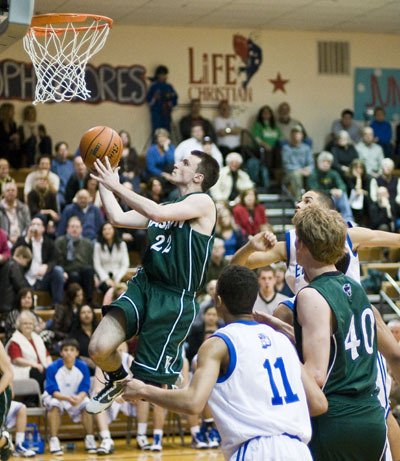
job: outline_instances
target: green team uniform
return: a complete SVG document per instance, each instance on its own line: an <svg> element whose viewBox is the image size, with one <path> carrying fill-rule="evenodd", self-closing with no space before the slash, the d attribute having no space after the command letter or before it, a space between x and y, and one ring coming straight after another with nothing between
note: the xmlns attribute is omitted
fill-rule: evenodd
<svg viewBox="0 0 400 461"><path fill-rule="evenodd" d="M383 459L386 441L386 428L384 411L377 397L376 379L377 371L377 340L375 318L368 299L362 287L355 281L339 272L330 272L317 277L308 285L320 293L330 306L337 323L337 328L331 338L330 354L327 378L323 391L329 403L328 412L320 416L312 418L313 434L309 445L315 461L377 461ZM294 323L297 350L302 360L302 331L297 319L297 309L295 304Z"/></svg>
<svg viewBox="0 0 400 461"><path fill-rule="evenodd" d="M11 403L12 397L11 387L9 386L8 386L3 393L0 394L0 429L3 430L7 428L5 427L7 415L9 411Z"/></svg>
<svg viewBox="0 0 400 461"><path fill-rule="evenodd" d="M150 220L148 224L148 244L143 262L143 266L129 282L127 291L110 306L123 309L127 324L126 339L139 334L138 344L131 370L136 378L162 384L175 384L182 367L182 347L198 311L198 307L195 301L196 291L203 285L210 259L214 238L214 229L211 235L204 235L194 230L188 221L172 221L159 223ZM174 201L177 202L185 199L189 194Z"/></svg>

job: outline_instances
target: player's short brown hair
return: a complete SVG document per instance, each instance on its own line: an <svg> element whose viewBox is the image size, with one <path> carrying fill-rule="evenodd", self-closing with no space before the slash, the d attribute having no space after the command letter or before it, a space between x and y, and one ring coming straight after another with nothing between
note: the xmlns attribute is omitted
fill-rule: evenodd
<svg viewBox="0 0 400 461"><path fill-rule="evenodd" d="M345 243L347 231L347 227L343 219L339 213L333 210L322 209L315 205L311 205L296 213L293 219L293 223L296 228L296 235L299 240L304 243L315 260L327 264L335 264L344 254Z"/></svg>

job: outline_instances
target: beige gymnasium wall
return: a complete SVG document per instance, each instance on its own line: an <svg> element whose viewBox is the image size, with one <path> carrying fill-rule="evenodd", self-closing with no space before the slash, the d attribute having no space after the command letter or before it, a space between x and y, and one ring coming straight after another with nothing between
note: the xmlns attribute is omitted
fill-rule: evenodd
<svg viewBox="0 0 400 461"><path fill-rule="evenodd" d="M268 104L274 108L284 100L291 104L293 116L302 120L313 139L315 152L321 149L332 120L337 117L343 107L353 107L353 72L356 67L379 67L400 68L400 36L357 34L341 34L313 32L259 31L219 29L140 27L116 26L111 30L106 46L91 62L95 65L106 63L116 66L139 64L146 67L150 76L158 64L166 64L170 70L169 80L175 87L179 95L179 104L183 106L175 109L173 120L177 121L186 110L185 104L189 102L189 87L193 87L192 94L196 94L199 85L189 85L189 48L193 48L194 62L193 78L198 79L202 69L201 60L204 53L211 61L211 54L233 54L232 38L237 32L246 37L251 36L263 51L263 64L250 82L251 100L233 102L236 114L246 127L261 105ZM149 138L149 115L147 106L127 106L106 102L98 105L65 103L38 105L39 120L45 124L54 142L65 140L69 143L72 151L77 147L81 133L94 125L110 125L118 130L123 128L129 131L137 149L142 150ZM346 76L319 76L317 72L317 44L318 40L339 40L350 42L352 74ZM17 60L29 61L20 42L1 54L0 59L11 58ZM267 80L275 78L278 72L288 81L285 94L280 91L273 93L273 85ZM215 100L204 101L203 115L212 119L215 115ZM217 87L226 87L224 72L217 72L218 78ZM15 101L19 122L22 108L26 103ZM230 86L237 92L239 84ZM216 87L209 84L200 87ZM219 63L224 58L216 58Z"/></svg>

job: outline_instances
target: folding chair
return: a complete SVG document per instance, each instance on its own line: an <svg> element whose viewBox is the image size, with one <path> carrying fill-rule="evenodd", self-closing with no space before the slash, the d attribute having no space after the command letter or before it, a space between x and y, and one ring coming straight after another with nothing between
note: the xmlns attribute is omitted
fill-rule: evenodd
<svg viewBox="0 0 400 461"><path fill-rule="evenodd" d="M26 379L18 379L13 381L13 389L15 397L23 397L32 395L37 397L39 405L35 407L27 407L27 416L36 416L44 418L44 436L45 444L47 441L47 412L46 408L42 405L42 396L39 384L36 380L32 378Z"/></svg>

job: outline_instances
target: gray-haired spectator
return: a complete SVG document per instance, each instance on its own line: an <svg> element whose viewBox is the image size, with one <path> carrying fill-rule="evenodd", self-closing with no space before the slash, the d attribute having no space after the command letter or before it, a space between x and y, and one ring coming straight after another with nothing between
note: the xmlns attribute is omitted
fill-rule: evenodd
<svg viewBox="0 0 400 461"><path fill-rule="evenodd" d="M219 178L217 182L210 190L210 194L214 200L223 202L230 201L237 199L240 193L245 190L253 188L254 184L249 175L243 170L241 168L243 161L242 157L239 153L233 152L226 156L226 167L221 168Z"/></svg>
<svg viewBox="0 0 400 461"><path fill-rule="evenodd" d="M374 142L374 133L372 127L365 127L362 131L362 140L356 146L357 151L360 159L364 161L366 168L367 173L374 177L378 177L382 172L382 161L384 158L384 154L381 146Z"/></svg>
<svg viewBox="0 0 400 461"><path fill-rule="evenodd" d="M395 202L400 205L400 182L398 177L393 174L394 169L395 165L392 159L388 158L384 158L382 161L382 174L376 178L372 178L370 188L370 196L372 201L377 201L377 189L380 187L384 187L388 190L389 194L389 199L391 202Z"/></svg>
<svg viewBox="0 0 400 461"><path fill-rule="evenodd" d="M60 179L58 175L50 171L51 167L51 155L42 155L38 160L35 171L29 173L25 180L24 193L24 199L27 203L27 198L30 191L34 188L36 182L37 176L44 172L48 174L48 178L51 185L52 190L57 193L59 189L60 183Z"/></svg>
<svg viewBox="0 0 400 461"><path fill-rule="evenodd" d="M81 156L77 155L73 160L74 172L70 178L67 184L65 194L65 204L73 203L72 202L77 192L83 188L85 184L88 173L87 168Z"/></svg>
<svg viewBox="0 0 400 461"><path fill-rule="evenodd" d="M350 136L346 130L341 130L337 135L334 143L330 150L333 156L333 169L337 171L344 177L346 173L348 173L351 164L353 160L358 159L358 153L353 144L352 143Z"/></svg>

